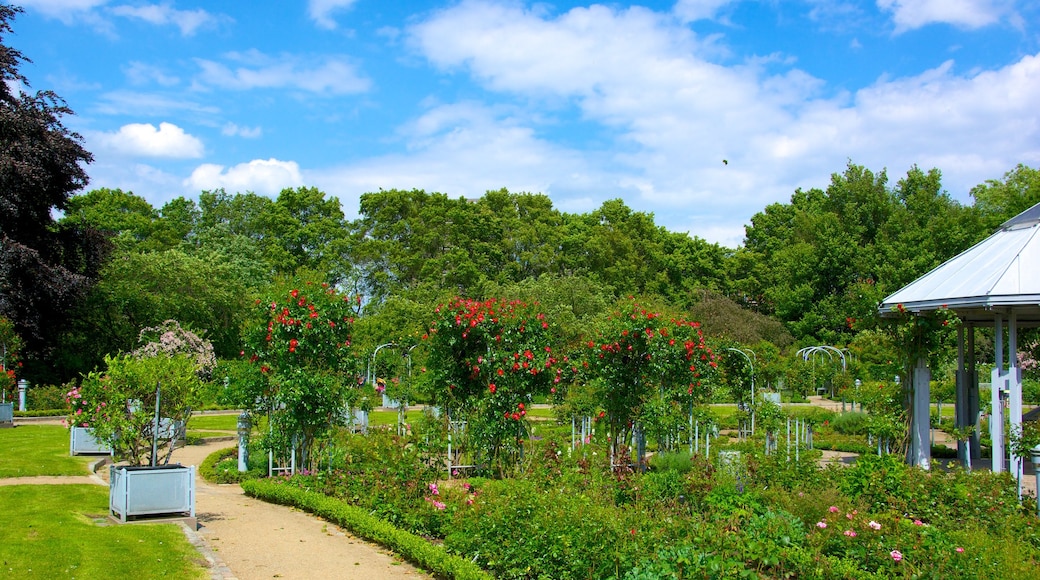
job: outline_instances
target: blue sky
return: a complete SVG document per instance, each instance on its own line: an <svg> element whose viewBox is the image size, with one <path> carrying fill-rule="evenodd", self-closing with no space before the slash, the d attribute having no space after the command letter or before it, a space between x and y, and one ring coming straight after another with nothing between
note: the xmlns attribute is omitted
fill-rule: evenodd
<svg viewBox="0 0 1040 580"><path fill-rule="evenodd" d="M217 188L275 196L282 187L314 186L340 199L347 217L355 217L360 194L381 189L416 188L475 198L490 188L546 193L560 211L587 212L620 197L633 209L654 213L657 224L733 247L742 243L744 225L770 202L787 202L795 188L822 187L850 161L877 171L886 168L893 183L912 166L941 169L948 193L968 204L972 186L1000 177L1018 163L1040 167L1040 8L1031 0L688 0L632 3L534 2L499 0L420 2L375 0L243 1L26 0L7 42L34 61L23 69L34 89L54 89L77 114L65 123L81 134L96 160L89 168L91 186L129 189L159 208L168 200Z"/></svg>

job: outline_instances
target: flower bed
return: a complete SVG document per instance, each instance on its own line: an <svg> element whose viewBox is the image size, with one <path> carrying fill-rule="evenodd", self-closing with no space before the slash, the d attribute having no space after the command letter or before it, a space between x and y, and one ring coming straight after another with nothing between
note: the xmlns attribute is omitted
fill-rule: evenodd
<svg viewBox="0 0 1040 580"><path fill-rule="evenodd" d="M864 457L858 467L820 470L817 453L803 452L800 461L788 461L780 454L765 457L745 445L739 463L724 471L698 455L680 468L681 457L655 463L647 473L610 471L605 446L592 444L571 455L553 440L524 442L525 460L516 479L435 481L417 448L420 440L374 433L366 438L352 437L346 444L341 470L288 478L283 485L336 497L410 531L443 540L445 549L477 564L497 578L816 577L820 578L929 576L946 578L1029 577L1040 563L1040 540L1028 505L1023 509L1017 501L1013 483L1006 475L928 472L905 466L896 457Z"/></svg>

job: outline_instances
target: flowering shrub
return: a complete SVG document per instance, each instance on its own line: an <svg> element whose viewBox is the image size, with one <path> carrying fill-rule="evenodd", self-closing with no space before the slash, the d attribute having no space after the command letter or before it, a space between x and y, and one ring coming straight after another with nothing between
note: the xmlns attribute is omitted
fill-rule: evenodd
<svg viewBox="0 0 1040 580"><path fill-rule="evenodd" d="M171 356L182 353L192 359L197 369L200 379L208 380L217 362L212 345L209 341L203 339L189 330L182 327L177 320L168 320L156 327L146 327L139 332L139 341L145 344L130 354L138 358L152 357L162 355Z"/></svg>
<svg viewBox="0 0 1040 580"><path fill-rule="evenodd" d="M156 392L159 388L159 416L174 423L160 426L160 434L178 424L186 423L196 402L196 395L201 385L195 360L183 354L168 355L159 354L154 356L140 357L129 355L109 356L105 358L106 370L90 372L77 387L71 388L66 394L69 410L65 425L72 427L87 427L97 440L111 442L115 459L135 465L167 464L173 449L174 439L167 436L159 436L156 455L152 456L153 436L155 432Z"/></svg>
<svg viewBox="0 0 1040 580"><path fill-rule="evenodd" d="M13 324L4 317L0 317L0 341L3 345L4 357L0 364L0 393L3 399L10 401L15 396L17 381L16 369L20 367L19 353L21 346L21 340L15 332Z"/></svg>
<svg viewBox="0 0 1040 580"><path fill-rule="evenodd" d="M598 391L598 397L606 412L606 422L613 439L612 445L615 449L619 443L627 438L635 422L653 414L644 412L644 405L654 397L674 403L676 408L685 410L706 399L711 390L712 381L717 374L718 358L707 344L699 323L673 319L666 320L656 313L647 311L634 302L627 312L614 312L594 338L587 340L583 367L590 382Z"/></svg>
<svg viewBox="0 0 1040 580"><path fill-rule="evenodd" d="M360 297L345 296L329 285L296 279L276 285L267 298L256 300L253 321L244 333L246 348L240 353L251 365L252 373L245 373L237 387L239 403L255 414L269 416L270 431L263 435L262 446L280 453L293 448L298 451L298 462L308 466L310 446L334 425L343 423L346 409L358 399L359 365L351 350L351 333Z"/></svg>
<svg viewBox="0 0 1040 580"><path fill-rule="evenodd" d="M492 467L499 473L514 463L527 432L527 407L535 394L552 394L577 371L569 365L567 356L558 354L554 349L554 330L550 320L534 307L520 301L457 299L436 309L436 320L423 338L428 346L426 385L431 402L444 409L453 420L465 418L480 462Z"/></svg>

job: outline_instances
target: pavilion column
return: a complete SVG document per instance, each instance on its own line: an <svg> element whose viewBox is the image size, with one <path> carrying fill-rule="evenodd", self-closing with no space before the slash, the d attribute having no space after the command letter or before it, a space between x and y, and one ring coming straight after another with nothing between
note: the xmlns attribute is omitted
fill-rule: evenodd
<svg viewBox="0 0 1040 580"><path fill-rule="evenodd" d="M919 358L912 374L912 412L911 435L911 464L925 469L930 469L930 372L924 358Z"/></svg>
<svg viewBox="0 0 1040 580"><path fill-rule="evenodd" d="M991 375L991 405L989 425L992 445L991 452L992 472L997 473L1004 471L1005 442L1004 437L1004 420L1003 405L1001 394L1005 379L1003 371L1003 362L1004 349L1003 340L1004 336L1003 327L1003 320L1001 314L997 313L994 318L994 342L995 366Z"/></svg>
<svg viewBox="0 0 1040 580"><path fill-rule="evenodd" d="M957 337L957 366L955 382L955 428L962 429L973 424L970 417L969 377L965 362L965 329L963 325L958 328ZM958 457L963 467L971 463L969 455L971 445L966 445L964 441L957 440Z"/></svg>
<svg viewBox="0 0 1040 580"><path fill-rule="evenodd" d="M970 440L972 465L976 464L981 457L980 450L980 428L981 422L980 403L979 378L976 365L977 357L975 346L975 324L969 324L967 330L967 356L968 402L967 406L970 423L975 426Z"/></svg>
<svg viewBox="0 0 1040 580"><path fill-rule="evenodd" d="M1021 375L1017 359L1017 314L1013 309L1009 318L1008 357L1008 366L1006 377L1008 392L1008 410L1009 432L1021 435L1022 427L1022 392ZM1018 494L1021 499L1021 480L1023 465L1023 458L1012 452L1009 465L1011 471L1018 483Z"/></svg>

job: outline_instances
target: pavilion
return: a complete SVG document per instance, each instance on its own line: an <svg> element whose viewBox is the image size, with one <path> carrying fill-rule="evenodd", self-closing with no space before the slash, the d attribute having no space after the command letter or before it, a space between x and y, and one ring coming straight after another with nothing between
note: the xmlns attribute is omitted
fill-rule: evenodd
<svg viewBox="0 0 1040 580"><path fill-rule="evenodd" d="M978 457L978 427L981 418L979 400L979 378L975 366L975 328L994 327L995 364L990 381L990 434L992 442L992 471L997 472L1008 470L1018 476L1022 474L1023 458L1013 455L1005 463L1008 447L1004 435L1004 425L1009 423L1011 432L1021 432L1022 416L1022 390L1021 371L1018 367L1018 329L1040 325L1040 203L1006 222L992 235L886 298L878 308L882 316L891 315L900 304L906 312L921 313L947 308L960 318L962 325L958 332L958 359L956 379L956 424L957 428L975 426L975 431L968 444L958 442L958 454L962 462ZM930 468L929 419L929 371L926 361L918 360L911 376L912 410L910 461L914 464L926 468Z"/></svg>

